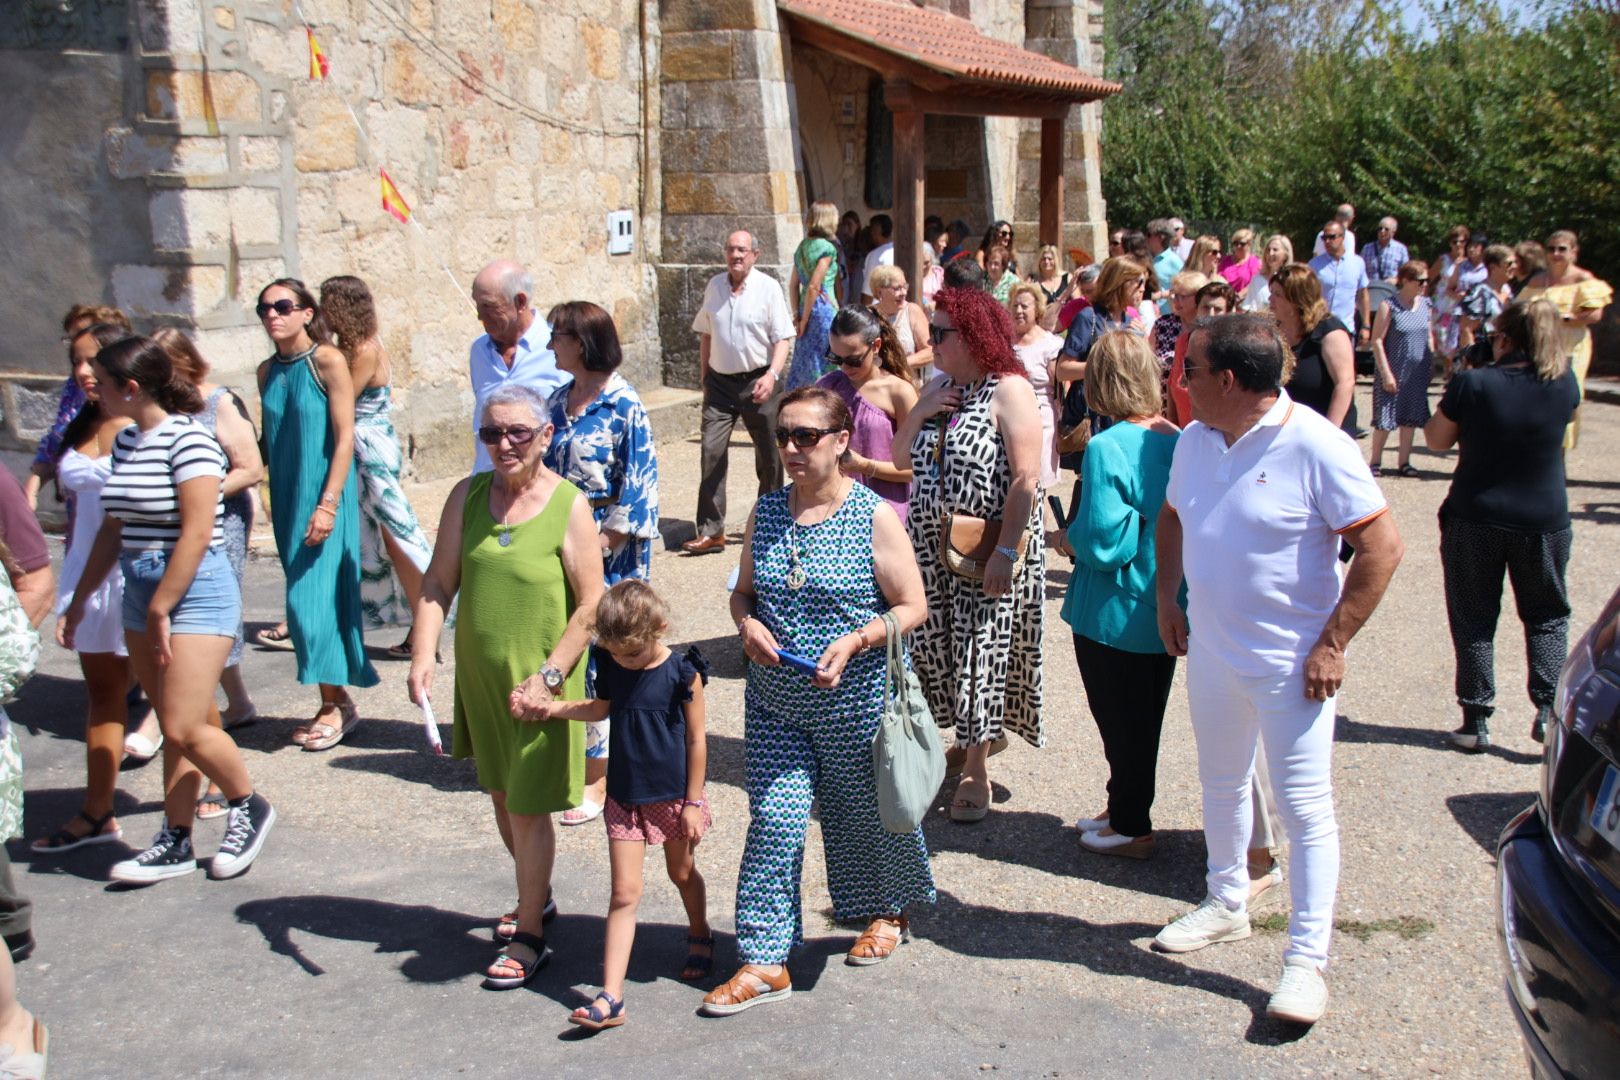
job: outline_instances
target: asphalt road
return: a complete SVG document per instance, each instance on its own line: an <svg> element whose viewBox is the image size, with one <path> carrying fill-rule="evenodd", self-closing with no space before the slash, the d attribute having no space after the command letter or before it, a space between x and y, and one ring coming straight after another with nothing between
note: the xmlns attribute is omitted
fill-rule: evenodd
<svg viewBox="0 0 1620 1080"><path fill-rule="evenodd" d="M720 1021L695 1015L702 991L674 980L685 951L679 899L650 859L624 1028L581 1040L564 1018L596 989L609 875L600 824L563 831L554 891L564 914L551 928L554 962L527 990L496 994L478 988L493 920L514 898L510 867L468 763L429 756L404 690L405 665L378 658L383 684L357 694L368 721L337 749L317 756L290 745L286 733L313 712L314 691L295 685L291 654L250 648L246 669L264 720L237 732L258 787L277 803L281 819L259 863L234 882L193 877L132 891L107 883L107 866L128 853L119 844L47 860L12 842L20 887L36 901L37 954L18 968L22 999L51 1025L53 1077L777 1075L1095 1076L1522 1075L1522 1058L1502 992L1492 893L1494 835L1534 796L1540 749L1528 739L1522 634L1510 614L1498 637L1500 745L1481 758L1450 751L1442 733L1456 725L1434 518L1455 458L1419 454L1424 480L1385 479L1409 556L1376 618L1356 643L1341 708L1335 772L1344 854L1328 1016L1304 1036L1263 1019L1284 940L1275 930L1176 959L1147 950L1156 929L1201 897L1203 849L1194 761L1181 676L1167 715L1155 816L1161 851L1147 864L1084 854L1064 822L1100 809L1106 771L1058 610L1065 575L1055 559L1047 609L1048 747L1016 746L993 762L997 802L987 823L955 827L938 812L926 827L940 894L936 909L915 913L916 938L884 966L857 970L841 963L855 929L831 924L817 837L805 862L806 948L793 961L793 999ZM699 642L717 664L710 694L713 831L698 851L720 944L715 980L730 973L734 877L748 815L741 782L742 660L723 605L723 587L735 554L691 559L660 550L654 580L676 609L675 643ZM56 828L76 810L83 777L83 696L74 657L52 646L10 715L23 729L29 838ZM1569 581L1577 627L1585 627L1620 578L1620 407L1589 403L1583 445L1570 459L1577 537ZM161 816L157 767L126 769L118 808L130 847L143 847ZM661 447L667 528L689 528L698 448L690 441ZM275 621L282 607L279 567L268 557L253 562L246 604L254 625ZM751 499L739 453L730 502L739 525ZM446 484L413 489L419 512L433 522ZM199 850L213 851L219 821L199 826ZM1256 911L1281 920L1286 899Z"/></svg>

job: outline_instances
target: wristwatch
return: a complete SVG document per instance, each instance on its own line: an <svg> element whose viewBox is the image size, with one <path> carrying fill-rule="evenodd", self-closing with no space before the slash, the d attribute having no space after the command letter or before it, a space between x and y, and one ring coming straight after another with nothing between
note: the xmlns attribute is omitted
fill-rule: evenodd
<svg viewBox="0 0 1620 1080"><path fill-rule="evenodd" d="M994 548L995 553L1003 556L1011 563L1017 564L1018 559L1018 553L1015 548L999 545Z"/></svg>
<svg viewBox="0 0 1620 1080"><path fill-rule="evenodd" d="M548 663L540 668L538 673L548 691L555 693L562 688L565 681L565 674L555 666Z"/></svg>

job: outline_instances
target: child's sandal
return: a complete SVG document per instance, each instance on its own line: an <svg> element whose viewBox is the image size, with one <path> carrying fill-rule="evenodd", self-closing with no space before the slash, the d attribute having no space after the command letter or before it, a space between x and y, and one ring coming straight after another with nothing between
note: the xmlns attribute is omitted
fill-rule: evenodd
<svg viewBox="0 0 1620 1080"><path fill-rule="evenodd" d="M712 972L714 936L702 937L688 935L687 940L690 946L706 947L711 951L706 955L690 952L685 962L680 978L684 981L693 981L707 978Z"/></svg>
<svg viewBox="0 0 1620 1080"><path fill-rule="evenodd" d="M615 998L604 990L597 995L590 1005L573 1011L569 1018L569 1022L591 1031L599 1031L606 1028L621 1026L625 1023L623 1000ZM605 1012L597 1003L606 1002L609 1007Z"/></svg>
<svg viewBox="0 0 1620 1080"><path fill-rule="evenodd" d="M485 988L497 990L515 989L523 986L548 963L551 954L543 937L519 931L514 933L510 942L499 954L486 972L483 984ZM511 948L515 945L526 946L536 954L533 960L525 961L511 954ZM514 975L498 975L493 972L508 965L518 968L518 973Z"/></svg>

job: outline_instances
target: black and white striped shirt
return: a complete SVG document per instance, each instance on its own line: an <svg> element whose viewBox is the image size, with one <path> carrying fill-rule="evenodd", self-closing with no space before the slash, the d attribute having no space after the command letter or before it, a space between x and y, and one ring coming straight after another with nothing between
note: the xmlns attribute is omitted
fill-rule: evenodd
<svg viewBox="0 0 1620 1080"><path fill-rule="evenodd" d="M227 461L217 441L194 419L185 415L172 415L144 433L134 424L122 430L116 437L112 453L112 473L101 494L103 512L123 522L122 543L125 550L172 549L181 533L178 493L179 484L201 477L224 478ZM223 545L222 498L216 500L211 546Z"/></svg>

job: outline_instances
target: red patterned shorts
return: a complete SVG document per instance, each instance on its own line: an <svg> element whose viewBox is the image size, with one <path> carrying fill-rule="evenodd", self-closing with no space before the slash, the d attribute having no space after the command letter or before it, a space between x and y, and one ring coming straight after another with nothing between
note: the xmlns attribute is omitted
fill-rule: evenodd
<svg viewBox="0 0 1620 1080"><path fill-rule="evenodd" d="M683 835L680 823L684 800L677 799L645 804L627 805L607 796L603 813L609 840L642 841L650 845L661 845L670 839L681 839ZM701 810L705 832L712 826L712 817L706 804Z"/></svg>

